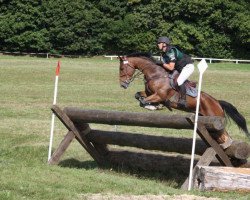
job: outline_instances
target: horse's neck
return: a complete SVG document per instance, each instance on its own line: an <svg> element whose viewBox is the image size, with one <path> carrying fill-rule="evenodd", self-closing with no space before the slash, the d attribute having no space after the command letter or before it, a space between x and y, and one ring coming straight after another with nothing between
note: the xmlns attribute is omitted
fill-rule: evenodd
<svg viewBox="0 0 250 200"><path fill-rule="evenodd" d="M166 70L165 70L161 67L150 61L143 59L138 59L135 63L135 68L139 70L146 76L151 76L152 74L161 73L166 73Z"/></svg>

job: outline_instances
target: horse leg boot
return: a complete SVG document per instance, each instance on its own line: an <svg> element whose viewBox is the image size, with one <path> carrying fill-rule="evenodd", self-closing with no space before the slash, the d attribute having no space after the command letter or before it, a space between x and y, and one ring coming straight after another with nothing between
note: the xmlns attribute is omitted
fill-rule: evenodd
<svg viewBox="0 0 250 200"><path fill-rule="evenodd" d="M179 86L180 96L179 100L178 105L180 108L186 108L187 107L186 98L186 88L184 82L183 84Z"/></svg>

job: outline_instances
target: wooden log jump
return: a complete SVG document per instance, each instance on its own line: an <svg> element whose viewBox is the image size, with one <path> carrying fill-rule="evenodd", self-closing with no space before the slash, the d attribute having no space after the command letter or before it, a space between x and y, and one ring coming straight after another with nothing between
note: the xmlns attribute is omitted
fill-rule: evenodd
<svg viewBox="0 0 250 200"><path fill-rule="evenodd" d="M66 107L63 111L57 106L53 106L52 110L69 131L49 161L50 164L57 164L65 150L67 149L71 141L76 138L83 147L93 158L99 165L103 165L109 163L133 166L146 170L160 170L164 169L166 165L176 164L173 159L155 152L154 153L144 152L141 150L138 152L118 149L114 149L111 145L134 147L146 150L155 150L163 152L176 152L182 154L190 154L192 147L192 139L186 138L180 138L120 132L96 130L92 130L89 126L89 123L136 126L151 127L179 129L193 129L194 114L184 115L167 115L151 113L143 113L123 112L96 110L85 110L73 107ZM198 129L197 132L202 140L197 140L196 154L202 156L196 165L210 165L213 160L217 158L220 164L224 166L231 166L241 165L236 162L232 162L233 159L240 160L245 164L247 159L250 155L250 146L243 142L234 142L227 149L223 149L210 135L210 132L219 132L225 128L224 119L219 117L199 117ZM187 187L187 179L183 185L183 189ZM180 157L176 160L180 161Z"/></svg>

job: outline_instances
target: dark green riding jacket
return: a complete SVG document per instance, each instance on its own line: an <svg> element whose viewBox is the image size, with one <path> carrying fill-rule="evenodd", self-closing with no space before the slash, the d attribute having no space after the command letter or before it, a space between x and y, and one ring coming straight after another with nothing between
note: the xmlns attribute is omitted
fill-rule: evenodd
<svg viewBox="0 0 250 200"><path fill-rule="evenodd" d="M179 50L179 49L174 46L170 46L167 51L162 54L163 62L166 63L174 62L175 64L175 69L179 72L181 72L183 68L184 67L188 64L194 63L193 62L190 56L185 54Z"/></svg>

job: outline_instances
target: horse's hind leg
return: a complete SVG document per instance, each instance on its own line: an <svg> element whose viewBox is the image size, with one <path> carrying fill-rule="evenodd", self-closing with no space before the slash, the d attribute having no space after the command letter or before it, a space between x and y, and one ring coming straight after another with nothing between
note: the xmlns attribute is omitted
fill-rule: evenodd
<svg viewBox="0 0 250 200"><path fill-rule="evenodd" d="M209 95L205 93L202 93L201 97L200 106L200 114L204 116L216 116L225 117L225 115L224 111L220 105L218 101ZM218 132L210 133L210 134L224 149L231 145L232 141L232 139L226 130L227 129L224 129Z"/></svg>

